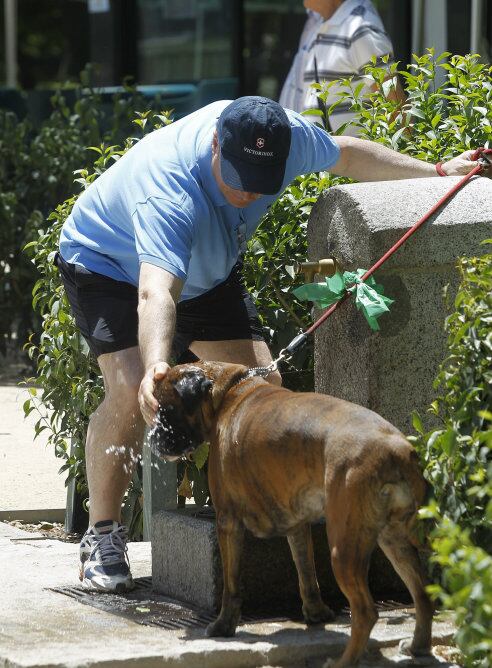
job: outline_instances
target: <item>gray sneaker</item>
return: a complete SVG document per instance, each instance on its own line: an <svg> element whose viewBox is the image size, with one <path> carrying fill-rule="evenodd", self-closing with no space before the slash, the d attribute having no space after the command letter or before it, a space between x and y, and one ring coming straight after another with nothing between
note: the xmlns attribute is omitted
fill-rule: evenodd
<svg viewBox="0 0 492 668"><path fill-rule="evenodd" d="M121 593L131 590L134 586L129 564L127 549L127 528L112 519L95 523L84 535L80 544L80 578L84 588L104 592Z"/></svg>

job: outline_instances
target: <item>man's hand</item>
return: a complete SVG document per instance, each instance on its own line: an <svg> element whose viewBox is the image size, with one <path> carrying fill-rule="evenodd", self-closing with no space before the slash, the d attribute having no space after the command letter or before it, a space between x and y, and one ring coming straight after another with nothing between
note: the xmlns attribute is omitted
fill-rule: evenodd
<svg viewBox="0 0 492 668"><path fill-rule="evenodd" d="M479 163L472 159L473 150L469 150L446 162L442 163L441 167L447 176L453 176L466 175L476 167Z"/></svg>
<svg viewBox="0 0 492 668"><path fill-rule="evenodd" d="M159 406L156 398L154 395L156 381L162 380L165 376L170 368L169 364L165 362L158 362L147 369L139 387L138 399L141 411L146 423L150 426L153 426Z"/></svg>

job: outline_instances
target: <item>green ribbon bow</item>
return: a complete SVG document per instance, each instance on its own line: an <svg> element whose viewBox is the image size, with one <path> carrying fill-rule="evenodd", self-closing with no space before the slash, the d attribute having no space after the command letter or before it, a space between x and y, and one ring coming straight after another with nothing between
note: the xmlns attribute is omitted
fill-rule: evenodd
<svg viewBox="0 0 492 668"><path fill-rule="evenodd" d="M355 292L355 300L357 308L361 310L372 330L376 332L380 329L376 318L389 310L389 306L395 301L383 295L383 287L377 284L371 275L366 281L360 280L367 270L359 269L355 272L338 272L331 277L326 278L325 282L305 284L293 290L293 294L301 300L308 300L314 302L319 308L326 308L333 304L343 297L346 292Z"/></svg>

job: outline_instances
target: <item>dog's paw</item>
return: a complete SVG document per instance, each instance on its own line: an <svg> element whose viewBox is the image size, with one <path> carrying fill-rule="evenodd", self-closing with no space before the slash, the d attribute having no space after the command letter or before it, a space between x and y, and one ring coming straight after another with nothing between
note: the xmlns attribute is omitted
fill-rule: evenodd
<svg viewBox="0 0 492 668"><path fill-rule="evenodd" d="M235 625L229 624L219 619L209 625L206 630L206 635L209 637L231 637L235 635L236 628Z"/></svg>
<svg viewBox="0 0 492 668"><path fill-rule="evenodd" d="M328 605L323 604L319 606L309 608L303 607L303 616L305 621L308 625L332 622L335 618L335 614Z"/></svg>
<svg viewBox="0 0 492 668"><path fill-rule="evenodd" d="M423 657L430 656L432 653L430 647L414 648L412 645L413 641L411 638L407 638L400 641L399 646L399 653L405 656L418 657Z"/></svg>

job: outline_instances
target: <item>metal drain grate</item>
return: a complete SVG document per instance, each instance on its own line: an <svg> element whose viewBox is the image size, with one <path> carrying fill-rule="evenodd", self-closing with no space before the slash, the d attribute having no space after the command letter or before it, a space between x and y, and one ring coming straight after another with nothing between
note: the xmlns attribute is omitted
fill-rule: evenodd
<svg viewBox="0 0 492 668"><path fill-rule="evenodd" d="M197 628L204 628L216 618L215 614L160 594L152 589L152 577L135 578L135 588L130 592L123 594L108 594L87 591L80 586L58 587L49 590L70 597L83 604L129 619L138 624L154 626L171 630L179 630ZM302 620L295 615L291 616L279 616L261 612L254 615L242 614L241 623L269 622L285 622L291 619ZM377 610L381 613L397 610L408 610L409 604L391 600L376 603ZM339 614L344 617L349 617L349 607L338 607Z"/></svg>
<svg viewBox="0 0 492 668"><path fill-rule="evenodd" d="M216 619L216 615L204 610L170 598L156 592L152 588L152 581L150 577L135 579L135 588L130 592L123 594L109 594L87 591L80 586L58 587L49 590L71 597L79 602L131 620L139 624L159 627L172 630L177 630L189 628L205 628L208 624ZM242 623L249 623L261 621L287 621L287 617L279 617L260 613L256 615L243 615L241 619Z"/></svg>

